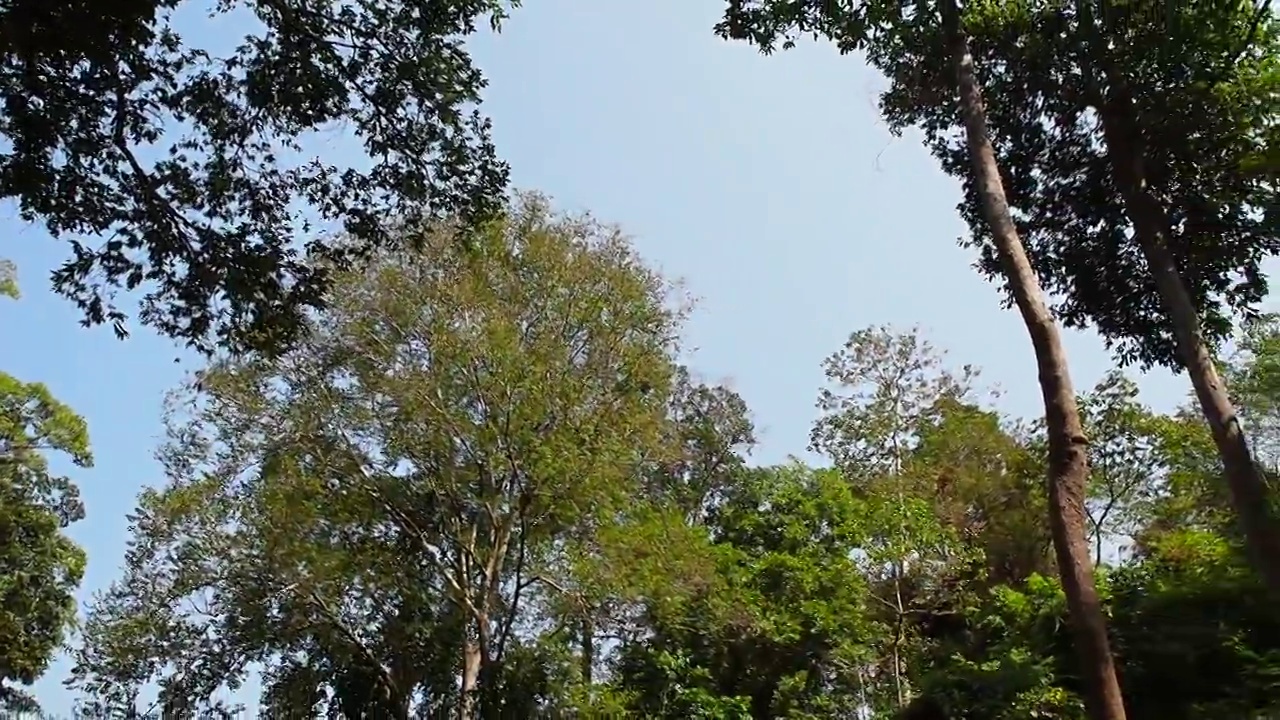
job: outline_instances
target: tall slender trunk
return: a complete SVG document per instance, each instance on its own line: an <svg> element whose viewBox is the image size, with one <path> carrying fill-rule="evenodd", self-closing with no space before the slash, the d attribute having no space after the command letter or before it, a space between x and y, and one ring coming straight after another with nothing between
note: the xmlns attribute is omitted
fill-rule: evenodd
<svg viewBox="0 0 1280 720"><path fill-rule="evenodd" d="M1088 471L1087 446L1059 330L1043 298L1043 294L1009 210L987 126L984 103L955 0L942 0L941 9L951 54L972 168L979 190L984 216L990 227L1002 267L1033 344L1045 408L1049 460L1048 477L1051 532L1084 681L1087 711L1093 720L1122 720L1126 717L1101 605L1094 582L1084 503Z"/></svg>
<svg viewBox="0 0 1280 720"><path fill-rule="evenodd" d="M893 565L894 608L896 612L892 650L893 673L896 698L896 709L905 707L910 691L904 676L904 665L901 657L906 616L902 590L902 581L905 575L907 561L905 556L896 559ZM899 539L904 549L909 543L902 472L903 460L902 444L898 430L902 425L902 418L900 397L895 397L893 422L896 427L891 435L892 461L892 473L896 488Z"/></svg>
<svg viewBox="0 0 1280 720"><path fill-rule="evenodd" d="M894 631L891 652L891 660L893 664L893 675L896 698L895 710L904 707L907 703L908 690L903 675L904 668L901 656L901 649L904 639L904 626L906 617L901 588L901 581L903 574L903 564L896 561L893 565L894 579L895 606Z"/></svg>
<svg viewBox="0 0 1280 720"><path fill-rule="evenodd" d="M1144 165L1145 147L1135 119L1132 100L1124 83L1115 73L1108 73L1110 92L1098 104L1112 175L1121 193L1126 210L1164 306L1172 322L1178 358L1188 373L1224 467L1231 498L1245 536L1247 549L1254 566L1274 593L1280 593L1280 523L1271 511L1268 479L1254 460L1233 405L1203 335L1199 314L1168 245L1169 223L1166 209L1148 188Z"/></svg>
<svg viewBox="0 0 1280 720"><path fill-rule="evenodd" d="M581 658L580 656L582 683L589 689L593 682L593 672L596 660L595 639L596 630L594 620L590 615L590 611L584 606L580 626Z"/></svg>

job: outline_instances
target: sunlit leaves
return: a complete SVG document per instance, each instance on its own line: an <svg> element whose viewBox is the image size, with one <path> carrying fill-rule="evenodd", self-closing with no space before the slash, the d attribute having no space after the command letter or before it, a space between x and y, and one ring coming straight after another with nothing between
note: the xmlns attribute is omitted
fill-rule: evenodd
<svg viewBox="0 0 1280 720"><path fill-rule="evenodd" d="M660 597L678 576L702 576L694 548L700 538L661 502L645 502L645 474L652 460L682 454L668 452L675 346L682 310L666 282L642 264L620 233L591 219L556 214L540 196L524 196L464 244L450 225L413 228L415 250L375 253L367 267L334 275L329 303L297 345L278 355L227 356L200 374L173 407L170 440L162 453L171 484L142 498L125 577L95 604L75 681L92 696L161 677L175 684L172 696L194 702L243 677L248 662L269 657L267 698L275 712L345 713L374 706L392 716L458 706L464 655L485 702L506 712L542 693L552 658L527 655L540 640L526 630L578 615L561 611L605 597ZM147 628L130 622L141 613L157 619Z"/></svg>
<svg viewBox="0 0 1280 720"><path fill-rule="evenodd" d="M0 372L0 711L20 713L35 709L34 699L11 683L30 684L44 672L74 622L76 609L74 595L85 570L85 552L64 534L64 528L85 516L78 489L68 477L51 473L48 454L62 454L78 467L92 466L85 421L53 396L44 384L23 382Z"/></svg>

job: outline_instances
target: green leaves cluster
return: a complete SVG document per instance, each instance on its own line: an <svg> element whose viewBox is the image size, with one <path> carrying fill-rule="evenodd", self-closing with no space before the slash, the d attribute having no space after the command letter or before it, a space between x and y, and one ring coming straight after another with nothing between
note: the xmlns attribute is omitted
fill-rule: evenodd
<svg viewBox="0 0 1280 720"><path fill-rule="evenodd" d="M1122 361L1176 366L1172 325L1133 233L1133 222L1114 177L1112 150L1104 139L1097 115L1117 88L1107 85L1123 74L1134 105L1134 119L1150 191L1162 199L1170 221L1169 249L1183 277L1208 339L1215 344L1230 337L1233 313L1254 312L1268 289L1259 263L1280 248L1274 208L1275 168L1264 161L1275 138L1278 28L1265 3L1213 3L1162 9L1149 2L1110 4L1098 15L1059 3L1034 3L979 4L967 9L965 26L983 82L989 125L1010 206L1045 290L1061 298L1055 312L1067 326L1093 327L1116 348ZM954 131L959 125L953 104L938 101L949 84L948 68L923 33L915 45L899 43L872 58L893 82L880 103L886 119L897 131L919 126L945 170L963 182L966 196L958 208L970 227L969 243L982 251L979 269L991 279L1001 276L991 237L979 209L976 184L969 178L967 150ZM1195 108L1195 112L1169 113L1171 107Z"/></svg>
<svg viewBox="0 0 1280 720"><path fill-rule="evenodd" d="M1 195L72 248L53 286L80 306L87 323L126 324L114 293L143 289L141 320L212 355L210 365L172 398L161 456L169 483L140 497L124 576L92 603L72 680L87 717L231 718L241 708L212 699L263 666L263 709L273 717L521 717L568 712L702 718L891 717L929 706L954 718L1083 718L1080 665L1064 632L1066 608L1048 547L1043 428L999 415L977 398L975 369L952 369L919 331L859 330L828 360L810 445L831 467L747 467L755 433L743 398L698 382L677 361L684 308L613 227L555 213L539 196L503 197L507 177L476 109L484 83L463 45L485 19L496 29L513 2L381 0L312 6L288 0L220 1L213 14L251 13L256 29L233 49L198 48L174 29L179 0L106 6L17 0L0 9ZM1252 320L1227 371L1259 457L1273 467L1280 452L1280 330L1255 308L1268 290L1260 263L1280 248L1276 203L1280 28L1268 3L964 3L959 26L978 69L1003 187L1033 264L1065 325L1096 327L1126 363L1178 365L1168 293L1157 292L1149 231L1138 237L1130 172L1157 206L1172 267L1211 346L1225 341L1240 313ZM1078 401L1091 442L1087 513L1131 717L1200 719L1274 712L1280 643L1265 594L1243 563L1213 444L1188 411L1162 416L1142 406L1133 383L1116 371ZM49 471L48 450L91 463L83 422L41 387L0 374L0 702L21 710L32 702L15 688L40 674L71 622L84 555L62 532L84 514L72 482ZM984 274L1003 277L960 128L942 15L957 3L730 0L717 32L773 52L809 35L862 54L891 81L880 106L895 132L918 126L945 170L964 182L962 213ZM338 123L351 127L371 160L365 169L297 159L302 136ZM18 296L12 264L0 264L0 294Z"/></svg>
<svg viewBox="0 0 1280 720"><path fill-rule="evenodd" d="M76 613L74 594L84 574L86 553L65 534L65 528L85 517L77 486L70 479L51 470L49 455L56 452L78 468L93 465L85 421L40 383L27 383L0 371L0 712L24 713L38 710L38 703L20 686L29 685L43 674L74 624ZM9 278L0 277L16 297L10 266Z"/></svg>

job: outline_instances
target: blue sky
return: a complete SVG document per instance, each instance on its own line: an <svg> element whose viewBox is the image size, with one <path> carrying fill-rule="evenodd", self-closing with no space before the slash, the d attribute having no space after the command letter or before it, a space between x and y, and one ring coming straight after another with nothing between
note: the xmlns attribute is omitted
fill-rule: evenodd
<svg viewBox="0 0 1280 720"><path fill-rule="evenodd" d="M702 299L687 332L695 369L708 379L727 381L749 401L764 440L756 459L769 463L804 451L821 377L819 363L854 330L872 324L920 325L959 363L973 363L1004 390L1003 409L1021 415L1039 414L1040 404L1030 344L1015 312L1000 310L997 292L971 269L972 254L955 243L963 228L954 211L959 192L912 136L895 140L878 119L874 101L883 81L856 59L812 43L770 58L713 36L719 1L533 0L515 14L501 36L478 38L473 49L491 81L486 102L501 153L512 165L516 186L548 192L563 209L588 210L632 233L640 252ZM0 367L24 380L40 380L89 421L97 465L76 475L87 501L88 518L72 530L91 558L82 597L106 586L117 575L128 534L126 517L140 488L163 481L152 455L159 434L161 397L194 365L172 343L142 331L121 343L106 328L81 329L74 308L48 291L47 272L64 257L64 247L17 221L13 207L0 207L0 231L12 238L2 253L18 263L25 298L0 306L0 336L22 340L3 349ZM1111 364L1092 334L1069 333L1067 340L1076 387L1087 389ZM1168 410L1185 399L1186 381L1161 371L1139 379L1147 402ZM72 700L60 686L68 666L60 660L36 689L48 711L66 713ZM250 29L226 20L199 31L234 37ZM352 148L336 141L315 152L350 153Z"/></svg>

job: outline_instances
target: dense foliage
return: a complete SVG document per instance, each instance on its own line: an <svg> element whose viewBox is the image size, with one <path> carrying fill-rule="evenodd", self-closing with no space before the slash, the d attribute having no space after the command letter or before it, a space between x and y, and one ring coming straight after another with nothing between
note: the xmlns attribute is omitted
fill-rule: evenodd
<svg viewBox="0 0 1280 720"><path fill-rule="evenodd" d="M478 23L499 22L512 3L493 0L446 2L383 0L343 3L284 0L223 0L209 4L180 0L130 0L113 4L14 0L0 5L0 199L16 200L23 219L40 223L70 246L69 259L53 274L53 287L78 305L88 323L108 322L124 333L129 313L115 301L119 291L144 290L140 319L160 331L209 351L226 342L276 345L292 336L300 312L323 301L326 277L316 259L348 259L393 241L387 220L482 215L499 204L507 170L495 157L486 122L475 110L484 82L463 45ZM345 165L303 154L306 135L340 126L350 130L367 154L369 163ZM232 47L210 46L190 30L219 17L233 17L251 29ZM335 242L334 225L356 242Z"/></svg>
<svg viewBox="0 0 1280 720"><path fill-rule="evenodd" d="M298 349L277 358L218 359L174 400L165 455L170 484L142 496L125 576L90 608L73 681L87 716L202 717L239 711L209 699L249 678L252 663L265 663L260 709L282 716L349 715L359 708L410 718L461 706L473 717L507 717L566 710L672 718L887 717L922 696L959 718L1084 717L1044 520L1043 443L1037 426L998 415L981 400L977 369L951 367L917 330L863 329L828 360L813 444L832 466L747 467L752 426L743 401L727 389L699 385L674 362L680 307L612 230L556 214L530 196L465 252L444 229L428 229L419 255L383 257L365 271L338 275L333 301ZM1095 439L1090 507L1117 652L1135 718L1238 718L1273 707L1280 629L1257 580L1245 565L1215 477L1219 470L1204 427L1186 413L1165 417L1143 408L1125 377L1113 373L1080 400ZM1260 427L1268 423L1280 333L1267 324L1254 326L1234 372L1252 378ZM160 684L157 704L145 701L150 683Z"/></svg>
<svg viewBox="0 0 1280 720"><path fill-rule="evenodd" d="M85 422L41 384L24 382L0 371L0 713L23 713L37 707L35 699L22 689L44 673L74 621L77 609L73 594L82 579L85 563L85 552L64 534L65 528L85 516L78 490L72 480L50 469L49 452L64 456L75 466L86 467L92 464ZM0 278L0 295L18 296L12 265L8 266L9 278Z"/></svg>
<svg viewBox="0 0 1280 720"><path fill-rule="evenodd" d="M858 329L823 362L808 457L766 467L748 462L756 432L748 403L729 387L700 382L679 344L688 302L609 225L556 212L539 194L503 195L506 175L475 109L484 81L463 47L481 20L500 21L514 2L377 0L312 6L286 0L218 2L214 12L251 14L257 31L233 49L198 48L173 30L182 0L97 4L0 2L0 194L73 248L53 282L93 322L125 323L113 293L143 288L142 321L208 352L207 365L171 394L160 455L166 482L140 494L122 576L91 600L70 652L78 715L95 719L218 720L253 710L267 718L590 717L912 720L1252 720L1280 716L1280 620L1275 601L1280 561L1262 523L1280 518L1271 484L1280 471L1280 318L1257 311L1267 289L1261 263L1278 250L1280 27L1266 3L1149 4L955 3L730 0L718 33L773 51L809 34L862 54L890 80L880 108L895 131L913 126L966 193L960 208L982 270L1016 295L1037 355L1046 413L1033 419L1007 416L977 367L952 362L917 329ZM85 514L74 483L55 468L91 465L85 422L42 386L0 373L0 713L38 710L27 690L70 636L86 556L65 531ZM1075 392L1057 337L1057 324L1095 327L1117 350L1118 366L1086 392ZM1185 367L1200 403L1163 414L1143 405L1127 364ZM295 158L302 136L336 123L347 123L372 160L364 170ZM14 265L0 260L0 294L18 297ZM1054 316L1040 299L1040 283L1057 295Z"/></svg>

